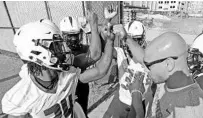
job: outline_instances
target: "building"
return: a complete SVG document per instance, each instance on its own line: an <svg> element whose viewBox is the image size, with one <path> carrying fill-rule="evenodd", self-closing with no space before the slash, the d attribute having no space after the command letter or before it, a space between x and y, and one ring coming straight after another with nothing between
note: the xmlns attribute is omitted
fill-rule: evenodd
<svg viewBox="0 0 203 118"><path fill-rule="evenodd" d="M181 13L179 14L182 18L182 16L194 16L199 17L203 16L203 2L201 1L124 1L124 6L131 6L140 7L149 8L146 10L151 11L159 11L168 12L172 12L176 11ZM128 16L130 17L131 12L129 12L133 9L125 8L128 9ZM125 18L128 19L130 20L130 18Z"/></svg>
<svg viewBox="0 0 203 118"><path fill-rule="evenodd" d="M179 2L177 1L157 1L157 6L155 11L177 11L179 7Z"/></svg>
<svg viewBox="0 0 203 118"><path fill-rule="evenodd" d="M122 21L124 24L128 22L130 22L136 20L136 14L138 10L148 9L147 8L146 6L148 6L144 4L140 1L124 1L123 4L123 16L122 20L123 19Z"/></svg>
<svg viewBox="0 0 203 118"><path fill-rule="evenodd" d="M190 1L188 5L188 11L187 11L189 16L193 16L200 17L203 15L203 10L202 12L203 8L203 2L201 1Z"/></svg>
<svg viewBox="0 0 203 118"><path fill-rule="evenodd" d="M147 7L148 9L148 10L152 11L156 10L157 1L133 1L132 0L131 5L136 6L143 7Z"/></svg>

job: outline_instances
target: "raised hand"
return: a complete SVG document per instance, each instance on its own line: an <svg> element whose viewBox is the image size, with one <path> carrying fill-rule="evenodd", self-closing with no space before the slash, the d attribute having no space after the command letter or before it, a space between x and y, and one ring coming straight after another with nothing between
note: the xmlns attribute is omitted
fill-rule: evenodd
<svg viewBox="0 0 203 118"><path fill-rule="evenodd" d="M122 41L122 39L126 39L127 34L122 24L118 24L113 26L113 30L114 34L119 34L119 35L121 39Z"/></svg>
<svg viewBox="0 0 203 118"><path fill-rule="evenodd" d="M96 25L97 27L98 23L98 17L96 13L95 15L95 13L91 11L87 11L86 17L88 22L89 22L91 27Z"/></svg>
<svg viewBox="0 0 203 118"><path fill-rule="evenodd" d="M103 27L101 32L103 36L104 40L109 40L114 41L115 37L114 33L113 35L112 25L109 23L109 24Z"/></svg>
<svg viewBox="0 0 203 118"><path fill-rule="evenodd" d="M143 82L144 78L144 73L140 72L139 72L137 73L136 73L133 79L135 79L133 81L129 82L128 81L127 87L129 88L130 92L134 90L137 90L141 92L141 93L145 93L143 92L145 91Z"/></svg>
<svg viewBox="0 0 203 118"><path fill-rule="evenodd" d="M113 19L117 14L117 13L118 6L116 5L115 7L113 4L109 6L104 8L104 15L105 19L107 19L109 21Z"/></svg>

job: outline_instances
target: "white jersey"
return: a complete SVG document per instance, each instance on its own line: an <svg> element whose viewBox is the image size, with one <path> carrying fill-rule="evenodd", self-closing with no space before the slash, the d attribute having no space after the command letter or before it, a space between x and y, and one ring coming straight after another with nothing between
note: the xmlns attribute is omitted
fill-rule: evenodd
<svg viewBox="0 0 203 118"><path fill-rule="evenodd" d="M150 111L148 115L147 113L147 118L150 117L148 118L152 117L156 117L156 112L158 100L160 100L164 94L165 92L165 91L164 87L165 83L159 83L161 84L157 84L157 88L154 96L151 108L147 109Z"/></svg>
<svg viewBox="0 0 203 118"><path fill-rule="evenodd" d="M72 111L70 108L71 107L74 100L73 96L72 98L72 92L74 95L75 88L77 84L79 75L80 73L80 69L76 69L72 72L63 72L59 75L59 79L56 86L56 90L55 93L49 93L45 92L36 86L36 85L32 80L29 74L28 73L28 69L26 63L21 69L20 73L19 74L21 78L21 80L5 94L2 100L2 109L4 113L16 116L24 115L28 113L34 118L56 118L54 117L66 118L72 116L70 115Z"/></svg>
<svg viewBox="0 0 203 118"><path fill-rule="evenodd" d="M148 82L147 77L147 73L144 68L140 63L136 63L132 60L133 59L129 60L129 65L127 64L127 60L126 60L127 58L124 53L123 49L118 47L115 47L115 48L117 52L117 61L119 72L119 82L120 86L119 93L119 97L120 101L128 105L131 105L132 103L132 98L130 93L128 89L124 87L127 85L126 78L130 78L131 81L133 77L139 72L142 74L144 74L144 78L143 82L145 87L145 90L148 90L148 87L151 86L147 84Z"/></svg>

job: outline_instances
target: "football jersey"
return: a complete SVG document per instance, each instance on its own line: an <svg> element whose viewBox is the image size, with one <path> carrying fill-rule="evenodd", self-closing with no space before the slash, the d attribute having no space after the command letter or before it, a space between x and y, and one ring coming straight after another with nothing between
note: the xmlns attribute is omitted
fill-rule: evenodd
<svg viewBox="0 0 203 118"><path fill-rule="evenodd" d="M162 97L164 95L165 91L164 87L165 83L159 83L161 84L157 84L157 88L153 99L152 106L152 107L148 109L152 112L148 112L151 113L147 115L150 116L151 118L151 116L155 117L156 115L157 106L158 102Z"/></svg>
<svg viewBox="0 0 203 118"><path fill-rule="evenodd" d="M116 47L115 48L117 52L117 61L119 72L119 82L120 86L119 91L119 97L120 101L128 105L131 105L132 103L132 99L131 95L129 91L130 90L126 88L126 86L127 82L126 79L131 79L129 80L134 81L132 80L136 74L144 75L141 77L144 77L143 84L144 82L145 90L147 90L149 86L148 83L147 77L147 73L144 68L140 63L135 63L131 58L129 61L129 66L127 62L127 57L126 57L124 52L122 48Z"/></svg>
<svg viewBox="0 0 203 118"><path fill-rule="evenodd" d="M71 116L74 99L73 95L77 84L80 73L80 69L75 68L70 71L66 72L62 72L59 74L59 78L56 87L56 92L54 93L49 93L45 92L36 86L36 85L32 80L28 71L27 64L23 65L19 74L21 78L21 80L5 94L2 100L2 109L4 113L16 116L24 115L28 113L34 118L67 118Z"/></svg>

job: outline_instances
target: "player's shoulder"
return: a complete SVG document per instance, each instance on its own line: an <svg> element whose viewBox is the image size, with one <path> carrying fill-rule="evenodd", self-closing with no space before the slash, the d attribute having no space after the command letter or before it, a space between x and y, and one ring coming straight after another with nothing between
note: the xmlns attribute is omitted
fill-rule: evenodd
<svg viewBox="0 0 203 118"><path fill-rule="evenodd" d="M69 67L71 68L67 71L64 71L59 73L59 81L64 81L69 80L74 77L79 77L80 73L81 73L81 69L72 67Z"/></svg>
<svg viewBox="0 0 203 118"><path fill-rule="evenodd" d="M115 47L113 48L117 51L121 51L124 50L120 47Z"/></svg>
<svg viewBox="0 0 203 118"><path fill-rule="evenodd" d="M27 69L27 65L23 65L19 74L21 79L20 80L20 81L13 86L10 90L5 93L4 98L8 99L9 101L9 98L12 102L12 100L16 102L20 102L21 100L25 100L25 99L27 100L31 94L30 94L32 90L32 92L32 93L36 93L38 92L34 92L33 91L39 90L37 88L32 81L29 74L28 73ZM36 97L38 96L36 95L38 94L34 95Z"/></svg>
<svg viewBox="0 0 203 118"><path fill-rule="evenodd" d="M195 78L197 82L201 88L202 90L203 88L203 73L200 74Z"/></svg>
<svg viewBox="0 0 203 118"><path fill-rule="evenodd" d="M199 104L201 103L199 102L203 102L203 90L202 90L197 82L195 82L192 86L191 84L190 91L189 89L188 94L190 99L190 103L191 105L195 105L195 106Z"/></svg>

